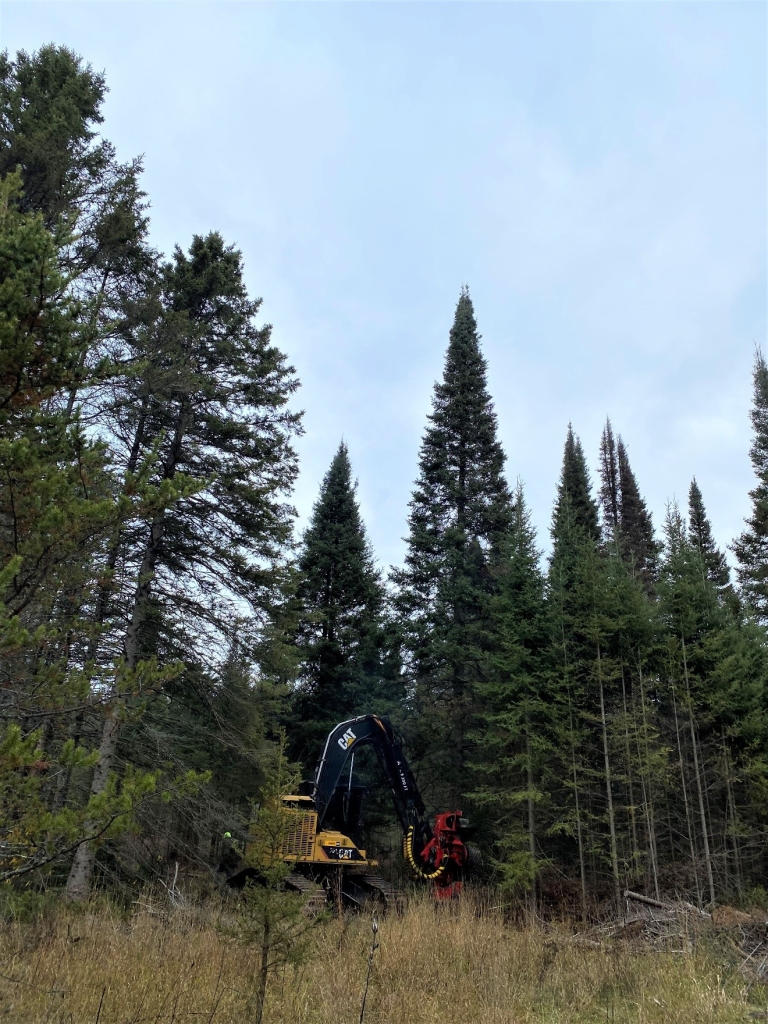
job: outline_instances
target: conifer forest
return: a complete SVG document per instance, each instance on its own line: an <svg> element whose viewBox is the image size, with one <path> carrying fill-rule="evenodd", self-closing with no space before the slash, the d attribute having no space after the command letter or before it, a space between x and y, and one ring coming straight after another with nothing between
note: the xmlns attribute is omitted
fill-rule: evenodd
<svg viewBox="0 0 768 1024"><path fill-rule="evenodd" d="M652 521L617 412L598 437L578 437L563 411L563 455L548 537L536 536L522 483L502 450L479 332L483 314L464 287L445 314L447 348L424 427L412 497L402 516L408 545L402 566L381 569L369 542L356 494L354 455L342 440L321 484L307 530L298 531L291 493L299 471L295 442L303 430L299 378L261 318L261 299L247 293L238 241L213 233L182 239L172 253L155 252L148 240L149 206L139 159L120 162L101 114L107 81L71 50L52 45L0 58L0 873L6 893L54 891L75 904L100 893L127 903L156 880L215 888L225 832L242 841L278 753L309 777L330 728L366 712L387 715L400 734L429 811L458 806L473 823L484 862L477 882L506 897L578 919L629 888L654 899L681 897L697 907L765 904L768 879L768 366L759 348L754 361L751 456L755 479L743 532L724 550L715 541L694 466L680 488L688 503L669 503L663 523ZM401 863L395 817L373 756L355 765L368 788L365 838L387 873Z"/></svg>

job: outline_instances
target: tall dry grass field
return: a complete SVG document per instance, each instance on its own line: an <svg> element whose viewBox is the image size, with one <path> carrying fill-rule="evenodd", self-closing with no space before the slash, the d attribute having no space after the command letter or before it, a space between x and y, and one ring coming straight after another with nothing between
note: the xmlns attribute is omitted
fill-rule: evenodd
<svg viewBox="0 0 768 1024"><path fill-rule="evenodd" d="M497 912L478 913L470 904L436 909L430 902L415 902L402 917L390 916L382 921L365 1016L367 1024L471 1024L584 1024L588 1022L682 1024L748 1021L761 997L735 974L725 973L707 953L642 953L618 946L601 950L578 945L566 931L508 928ZM159 917L142 910L128 919L106 909L83 915L60 910L30 923L5 926L0 953L0 1023L53 1024L243 1024L250 1020L258 952L238 947L216 926L214 910L179 911ZM371 938L369 918L359 918L328 921L318 926L313 959L298 969L289 968L271 982L264 1021L273 1024L357 1024Z"/></svg>

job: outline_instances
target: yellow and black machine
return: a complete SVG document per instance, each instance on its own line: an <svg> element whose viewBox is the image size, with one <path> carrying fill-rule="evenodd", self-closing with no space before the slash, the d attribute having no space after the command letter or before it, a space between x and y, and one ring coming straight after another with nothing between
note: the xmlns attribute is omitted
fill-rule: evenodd
<svg viewBox="0 0 768 1024"><path fill-rule="evenodd" d="M353 783L355 749L366 744L374 747L391 790L394 806L403 834L403 853L412 876L432 883L437 898L457 897L464 877L477 863L477 853L463 842L470 826L459 810L437 815L432 828L411 770L403 752L401 739L385 716L365 715L339 724L329 734L312 780L302 785L300 793L284 797L284 804L290 816L288 829L282 844L281 857L293 868L286 881L287 886L306 893L318 901L328 898L342 899L347 906L358 907L373 898L397 907L403 896L378 873L378 865L359 844L365 787ZM242 884L253 868L231 874L228 880L232 885ZM341 781L349 760L349 774Z"/></svg>

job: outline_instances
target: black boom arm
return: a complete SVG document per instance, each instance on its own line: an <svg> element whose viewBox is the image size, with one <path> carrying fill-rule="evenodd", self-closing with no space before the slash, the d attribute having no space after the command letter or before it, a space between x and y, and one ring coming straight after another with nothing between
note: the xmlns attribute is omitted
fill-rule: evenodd
<svg viewBox="0 0 768 1024"><path fill-rule="evenodd" d="M429 827L425 818L425 807L402 749L402 742L387 718L373 715L366 715L339 724L329 734L315 773L312 794L318 816L318 827L322 828L324 818L349 756L360 746L370 743L374 746L392 791L394 806L404 834L412 825L422 830Z"/></svg>

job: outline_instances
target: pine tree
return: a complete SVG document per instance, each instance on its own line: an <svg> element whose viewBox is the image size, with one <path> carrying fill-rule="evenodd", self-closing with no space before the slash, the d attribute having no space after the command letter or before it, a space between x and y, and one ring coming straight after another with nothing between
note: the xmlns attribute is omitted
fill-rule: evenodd
<svg viewBox="0 0 768 1024"><path fill-rule="evenodd" d="M260 304L246 295L240 254L214 233L193 239L188 255L177 249L173 261L160 270L157 289L145 299L145 319L128 341L141 356L144 372L123 382L124 394L110 406L112 436L124 446L114 454L124 468L123 493L128 496L141 482L145 492L142 519L136 527L118 532L111 545L120 574L106 575L97 599L106 617L100 659L119 658L129 685L114 688L106 705L92 792L95 797L107 786L115 762L121 722L128 704L132 677L155 659L170 631L192 661L208 662L210 648L235 639L228 631L237 603L250 606L256 620L267 617L282 584L284 548L290 534L293 511L284 499L296 476L296 458L290 442L299 428L299 417L285 407L297 384L283 354L271 344L269 327L257 328L254 322ZM68 879L68 895L83 900L89 892L95 853L89 844L79 848ZM248 636L241 627L237 639L244 643Z"/></svg>
<svg viewBox="0 0 768 1024"><path fill-rule="evenodd" d="M408 656L408 672L421 714L421 749L430 756L433 776L446 799L459 800L467 785L468 737L476 701L476 686L488 673L488 651L494 646L490 600L496 588L490 566L510 525L510 498L503 475L504 455L496 435L496 418L486 384L486 367L469 292L462 290L451 329L443 379L434 387L433 408L421 447L419 475L410 505L408 549L404 569L392 574L399 591L397 600Z"/></svg>
<svg viewBox="0 0 768 1024"><path fill-rule="evenodd" d="M49 796L56 777L75 768L86 770L94 761L89 751L73 741L56 743L59 724L73 708L87 700L90 681L108 686L111 671L97 672L87 659L92 627L88 614L88 596L97 586L99 552L108 532L123 513L112 492L105 449L62 409L61 399L79 365L84 345L77 318L81 306L73 297L59 257L68 240L66 228L47 232L40 214L19 210L20 175L15 172L0 182L0 664L3 679L0 720L0 878L20 877L71 854L84 841L129 823L135 800L153 788L153 775L134 775L122 788L112 785L83 809L51 809Z"/></svg>
<svg viewBox="0 0 768 1024"><path fill-rule="evenodd" d="M619 436L617 446L621 498L620 505L620 525L622 553L626 562L640 579L647 591L651 592L658 570L658 560L659 546L655 539L651 516L644 501L640 495L635 476L631 468L625 446Z"/></svg>
<svg viewBox="0 0 768 1024"><path fill-rule="evenodd" d="M121 294L132 290L150 268L152 255L146 247L146 198L140 187L141 160L136 159L123 164L117 161L114 145L98 135L106 89L104 76L95 72L68 48L49 45L30 55L21 51L14 61L0 53L0 176L20 168L23 186L17 202L23 212L39 212L50 230L69 229L73 234L62 255L67 269L75 275L72 286L78 295L99 299L84 311L83 327L92 344L107 333Z"/></svg>
<svg viewBox="0 0 768 1024"><path fill-rule="evenodd" d="M297 566L298 579L296 595L298 622L295 640L300 659L299 680L294 707L291 742L294 750L308 760L313 760L329 730L340 721L364 713L389 711L394 694L395 669L389 649L385 615L385 593L362 522L346 443L342 441L324 478L303 543Z"/></svg>
<svg viewBox="0 0 768 1024"><path fill-rule="evenodd" d="M262 1024L269 978L289 966L296 968L310 960L317 945L312 939L312 932L322 921L322 917L307 915L307 895L285 889L285 879L292 871L281 855L289 836L296 827L296 815L282 802L285 796L296 791L299 776L294 765L287 761L285 738L281 737L273 758L268 765L255 820L251 823L245 855L249 867L258 873L258 879L247 884L242 898L235 911L229 931L242 945L257 949L259 967L246 982L251 991L248 1003L248 1017L256 1024Z"/></svg>
<svg viewBox="0 0 768 1024"><path fill-rule="evenodd" d="M728 586L730 574L724 553L719 550L715 544L710 523L704 506L702 494L694 477L689 488L689 501L688 534L692 542L697 546L706 569L707 577L716 588L724 588Z"/></svg>
<svg viewBox="0 0 768 1024"><path fill-rule="evenodd" d="M753 406L750 414L754 433L750 456L757 481L756 487L751 490L752 510L750 517L746 521L746 528L732 546L738 564L736 573L743 598L761 624L768 624L768 368L761 350L756 353L753 374Z"/></svg>

